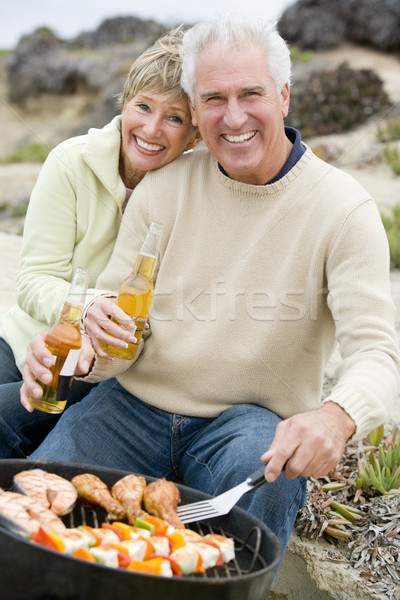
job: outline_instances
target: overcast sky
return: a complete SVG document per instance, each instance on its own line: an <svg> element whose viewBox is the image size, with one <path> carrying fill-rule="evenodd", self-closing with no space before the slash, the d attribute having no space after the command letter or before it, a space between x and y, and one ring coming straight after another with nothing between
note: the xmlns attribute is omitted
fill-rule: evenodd
<svg viewBox="0 0 400 600"><path fill-rule="evenodd" d="M6 0L2 5L0 15L0 49L14 48L21 36L34 31L37 27L48 26L62 38L69 39L82 32L96 29L105 18L129 15L152 19L167 26L183 22L190 24L203 19L207 19L219 13L230 11L277 20L288 5L294 4L296 0L151 0L136 2L132 0Z"/></svg>

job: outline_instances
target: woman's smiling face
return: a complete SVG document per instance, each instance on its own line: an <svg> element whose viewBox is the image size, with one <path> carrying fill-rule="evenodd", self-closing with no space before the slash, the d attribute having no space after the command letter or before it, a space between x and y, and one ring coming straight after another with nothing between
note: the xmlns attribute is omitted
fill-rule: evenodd
<svg viewBox="0 0 400 600"><path fill-rule="evenodd" d="M177 101L169 94L154 93L146 90L138 93L124 104L122 111L122 149L123 157L136 169L143 171L160 168L170 162L186 150L195 145L197 130L192 124L189 105L185 94Z"/></svg>

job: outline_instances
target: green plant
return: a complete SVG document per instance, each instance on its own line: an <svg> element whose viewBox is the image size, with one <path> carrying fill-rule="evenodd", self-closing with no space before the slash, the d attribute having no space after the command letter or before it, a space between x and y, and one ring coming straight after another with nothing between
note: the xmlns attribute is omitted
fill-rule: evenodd
<svg viewBox="0 0 400 600"><path fill-rule="evenodd" d="M384 443L374 449L366 448L368 459L361 457L358 458L358 478L355 486L369 492L372 496L376 493L383 495L396 493L400 493L400 449L399 430L396 428L385 441Z"/></svg>
<svg viewBox="0 0 400 600"><path fill-rule="evenodd" d="M300 49L296 46L290 46L290 52L291 60L294 62L298 62L305 63L312 59L313 53L311 50L302 50Z"/></svg>
<svg viewBox="0 0 400 600"><path fill-rule="evenodd" d="M8 156L1 159L0 162L6 163L25 162L44 162L48 155L51 149L46 145L42 143L32 142L23 146L15 152Z"/></svg>
<svg viewBox="0 0 400 600"><path fill-rule="evenodd" d="M385 228L388 240L390 251L390 255L391 269L400 268L400 205L393 207L391 216L381 215L382 221Z"/></svg>
<svg viewBox="0 0 400 600"><path fill-rule="evenodd" d="M400 175L400 153L398 147L390 145L385 145L382 151L382 155L384 159L391 167L393 171L396 175Z"/></svg>
<svg viewBox="0 0 400 600"><path fill-rule="evenodd" d="M379 141L386 142L395 140L400 139L400 118L396 120L391 120L383 125L378 127L377 133L377 137Z"/></svg>
<svg viewBox="0 0 400 600"><path fill-rule="evenodd" d="M370 432L367 437L368 442L375 447L379 447L379 446L383 439L384 435L384 424L381 424L381 425Z"/></svg>
<svg viewBox="0 0 400 600"><path fill-rule="evenodd" d="M25 216L27 211L29 201L25 201L18 205L10 207L10 215L12 218L16 218Z"/></svg>

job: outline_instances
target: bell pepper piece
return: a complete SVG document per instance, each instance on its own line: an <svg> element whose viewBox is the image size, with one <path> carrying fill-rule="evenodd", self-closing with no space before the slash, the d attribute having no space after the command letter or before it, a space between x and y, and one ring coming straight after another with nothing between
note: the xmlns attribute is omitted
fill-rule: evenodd
<svg viewBox="0 0 400 600"><path fill-rule="evenodd" d="M56 551L62 552L65 546L61 539L54 531L52 536L50 532L46 532L41 526L35 534L31 539L32 541L49 549ZM62 547L62 550L59 548Z"/></svg>
<svg viewBox="0 0 400 600"><path fill-rule="evenodd" d="M177 531L176 531L171 534L167 536L169 538L173 545L172 546L171 553L181 547L185 545L185 541L183 535Z"/></svg>
<svg viewBox="0 0 400 600"><path fill-rule="evenodd" d="M137 560L132 561L128 567L127 566L128 570L131 570L144 573L156 575L160 575L161 573L162 558L158 557L150 560L139 561Z"/></svg>
<svg viewBox="0 0 400 600"><path fill-rule="evenodd" d="M198 559L196 567L194 571L194 573L205 573L206 569L205 569L203 564L203 560L199 552L198 555Z"/></svg>
<svg viewBox="0 0 400 600"><path fill-rule="evenodd" d="M143 536L139 536L138 540L139 539L145 542L146 544L146 551L145 555L144 560L148 560L150 556L153 552L153 546L149 539Z"/></svg>
<svg viewBox="0 0 400 600"><path fill-rule="evenodd" d="M87 550L86 549L81 547L76 550L72 555L73 557L91 562L96 563L96 561L92 554Z"/></svg>
<svg viewBox="0 0 400 600"><path fill-rule="evenodd" d="M147 529L151 534L152 535L154 534L155 528L153 524L145 521L145 520L140 518L136 518L135 523L134 521L134 526L137 527L145 529Z"/></svg>
<svg viewBox="0 0 400 600"><path fill-rule="evenodd" d="M165 534L168 529L169 525L167 522L160 518L153 515L147 514L146 513L143 517L143 521L147 523L152 524L154 527L154 532L158 534Z"/></svg>
<svg viewBox="0 0 400 600"><path fill-rule="evenodd" d="M123 540L125 541L131 539L131 533L132 527L129 525L125 523L117 521L114 521L112 524L113 527L116 527L120 529L123 533Z"/></svg>
<svg viewBox="0 0 400 600"><path fill-rule="evenodd" d="M182 577L182 572L180 567L176 560L168 556L163 556L155 554L151 554L153 555L150 555L150 560L156 558L161 558L168 561L169 562L174 576L181 577Z"/></svg>
<svg viewBox="0 0 400 600"><path fill-rule="evenodd" d="M102 528L109 529L113 531L118 537L120 541L123 541L124 537L124 534L121 528L115 526L108 523L102 523Z"/></svg>

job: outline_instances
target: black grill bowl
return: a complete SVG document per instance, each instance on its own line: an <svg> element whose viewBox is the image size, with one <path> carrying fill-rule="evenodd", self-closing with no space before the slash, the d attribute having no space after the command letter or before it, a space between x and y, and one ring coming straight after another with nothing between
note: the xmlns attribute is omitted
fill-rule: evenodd
<svg viewBox="0 0 400 600"><path fill-rule="evenodd" d="M237 562L228 564L229 569L222 567L207 570L206 575L186 576L179 578L169 578L136 573L85 562L38 546L0 528L0 587L2 600L146 600L153 598L164 600L266 600L274 573L282 554L279 541L266 525L239 507L235 507L228 515L190 526L203 534L211 532L223 533L235 539ZM79 464L69 464L53 461L33 461L21 459L0 460L0 487L7 490L12 488L13 476L20 471L31 468L40 468L69 479L78 474L87 472L97 475L110 487L128 472ZM64 517L67 526L78 525L85 521L89 524L91 509L87 515L78 501L72 517ZM178 484L183 504L209 498L206 494ZM95 513L101 523L105 518L104 510L96 508ZM148 483L155 479L145 476Z"/></svg>

